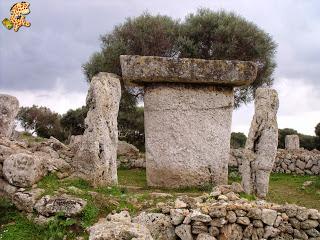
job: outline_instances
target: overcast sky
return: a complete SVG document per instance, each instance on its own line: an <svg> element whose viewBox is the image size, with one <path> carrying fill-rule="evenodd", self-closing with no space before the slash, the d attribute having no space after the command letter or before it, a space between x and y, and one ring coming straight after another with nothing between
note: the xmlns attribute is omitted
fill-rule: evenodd
<svg viewBox="0 0 320 240"><path fill-rule="evenodd" d="M152 13L159 13L182 19L188 14L194 12L200 7L205 7L215 10L223 9L235 12L256 24L270 34L278 44L277 62L278 66L274 76L275 82L274 87L279 91L280 103L278 122L280 128L291 127L302 133L314 135L314 127L320 120L320 1L314 0L267 0L263 1L243 0L138 0L29 0L31 12L26 18L32 23L30 28L22 27L18 33L6 30L1 24L0 29L0 92L15 95L19 100L21 105L28 106L34 104L46 106L59 113L63 113L70 109L84 105L88 86L81 69L81 65L87 61L91 54L100 48L99 36L112 30L113 26L124 21L126 17L136 16L147 10ZM233 117L233 131L241 131L247 134L253 114L253 105L249 104L235 111ZM11 0L0 0L0 20L9 17L9 10L12 4L16 2Z"/></svg>

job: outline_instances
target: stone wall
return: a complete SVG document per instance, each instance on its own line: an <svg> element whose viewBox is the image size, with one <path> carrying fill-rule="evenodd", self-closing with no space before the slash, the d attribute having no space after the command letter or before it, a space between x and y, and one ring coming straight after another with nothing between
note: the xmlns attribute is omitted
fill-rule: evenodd
<svg viewBox="0 0 320 240"><path fill-rule="evenodd" d="M116 236L125 233L134 232L136 236L142 236L138 239L152 239L173 240L177 239L188 240L232 240L251 239L255 240L262 239L319 239L320 235L320 214L318 210L301 207L294 205L280 205L260 200L252 201L241 199L239 193L243 191L240 184L234 183L231 185L225 185L214 188L212 193L196 197L180 196L174 201L158 203L157 213L147 212L143 212L131 219L128 212L122 212L118 214L110 215L103 221L100 221L90 229L90 239L94 240L103 239L123 239L119 237L112 238L111 233L116 232Z"/></svg>
<svg viewBox="0 0 320 240"><path fill-rule="evenodd" d="M292 150L278 149L276 158L275 163L273 168L273 172L286 173L298 174L315 175L320 175L320 151L316 150L309 151L304 149ZM241 162L243 158L243 149L231 149L230 156L229 167L237 167Z"/></svg>

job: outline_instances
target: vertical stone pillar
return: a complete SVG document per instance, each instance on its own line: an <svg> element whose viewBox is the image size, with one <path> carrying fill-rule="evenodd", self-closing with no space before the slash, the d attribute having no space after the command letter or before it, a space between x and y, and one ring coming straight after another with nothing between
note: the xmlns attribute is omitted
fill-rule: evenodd
<svg viewBox="0 0 320 240"><path fill-rule="evenodd" d="M19 102L17 98L16 97L4 94L0 94L0 136L9 137L11 137L15 126L15 117L17 116L19 109Z"/></svg>
<svg viewBox="0 0 320 240"><path fill-rule="evenodd" d="M300 148L299 137L298 135L286 135L285 140L285 148L288 150L298 150Z"/></svg>
<svg viewBox="0 0 320 240"><path fill-rule="evenodd" d="M268 191L269 177L273 167L277 152L278 140L277 111L279 106L279 102L277 93L274 89L264 88L260 88L256 90L255 101L255 113L251 125L244 152L245 154L244 158L240 166L240 171L242 175L242 184L245 191L250 194L252 193L261 198L265 198Z"/></svg>
<svg viewBox="0 0 320 240"><path fill-rule="evenodd" d="M91 81L87 97L87 107L89 108L85 122L86 128L81 141L80 147L75 156L73 163L76 171L75 175L85 179L93 183L94 186L101 186L117 184L117 162L116 164L118 136L117 123L117 119L121 94L121 89L120 80L117 75L109 73L98 73Z"/></svg>
<svg viewBox="0 0 320 240"><path fill-rule="evenodd" d="M134 84L143 85L145 90L144 102L146 154L147 181L149 186L172 187L198 186L208 184L227 184L230 143L231 124L234 98L233 93L233 86L239 86L251 83L256 77L256 67L252 62L202 60L198 59L179 59L156 57L120 56L123 78L127 84Z"/></svg>

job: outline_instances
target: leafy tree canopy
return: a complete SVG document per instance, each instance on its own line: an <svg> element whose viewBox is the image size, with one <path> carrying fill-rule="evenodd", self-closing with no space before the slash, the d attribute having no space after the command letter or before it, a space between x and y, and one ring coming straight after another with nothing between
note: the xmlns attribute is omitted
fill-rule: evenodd
<svg viewBox="0 0 320 240"><path fill-rule="evenodd" d="M40 137L48 138L52 136L62 141L64 141L66 138L65 132L63 130L60 123L61 116L59 114L52 112L49 108L43 107L39 107L34 105L31 107L21 107L17 117L25 131L30 131L37 134Z"/></svg>
<svg viewBox="0 0 320 240"><path fill-rule="evenodd" d="M244 148L245 146L245 145L247 138L245 134L240 132L232 132L231 135L231 148L237 149L238 148Z"/></svg>
<svg viewBox="0 0 320 240"><path fill-rule="evenodd" d="M180 22L169 17L160 15L153 16L147 13L135 18L129 18L122 24L116 26L111 33L106 34L101 37L102 46L101 51L92 55L88 62L83 65L83 69L88 81L96 74L103 71L115 73L121 76L121 71L119 57L122 54L137 55L147 55L173 57L186 57L208 59L233 59L253 61L257 63L258 67L258 75L256 81L250 86L235 90L235 100L236 106L249 102L253 99L254 91L257 87L264 85L271 85L273 81L272 74L276 66L274 58L276 45L270 36L254 24L235 14L222 11L214 11L207 9L200 9L194 14L187 16L184 21Z"/></svg>
<svg viewBox="0 0 320 240"><path fill-rule="evenodd" d="M71 109L64 114L61 119L61 124L64 129L68 134L69 136L74 135L82 135L85 129L85 125L84 121L86 117L88 109L85 106L82 107L74 110Z"/></svg>
<svg viewBox="0 0 320 240"><path fill-rule="evenodd" d="M320 137L320 123L318 123L315 128L315 132L316 136Z"/></svg>

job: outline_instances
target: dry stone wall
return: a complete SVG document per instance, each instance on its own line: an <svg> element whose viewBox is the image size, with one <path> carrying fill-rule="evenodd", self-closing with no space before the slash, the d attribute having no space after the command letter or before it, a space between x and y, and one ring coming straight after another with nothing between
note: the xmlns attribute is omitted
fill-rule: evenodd
<svg viewBox="0 0 320 240"><path fill-rule="evenodd" d="M320 237L320 214L318 210L301 207L294 205L279 205L260 200L250 201L240 198L239 193L243 191L240 184L234 183L231 185L225 185L214 188L211 193L196 197L180 196L174 201L157 203L158 213L148 212L143 212L131 219L128 212L123 212L109 216L95 225L90 230L90 235L89 239L111 239L107 237L112 232L122 233L125 232L138 234L139 229L143 229L143 237L138 239L173 240L177 239L188 240L233 240L250 239L254 240L265 239L307 239L318 240ZM112 239L122 239L117 236Z"/></svg>
<svg viewBox="0 0 320 240"><path fill-rule="evenodd" d="M294 150L278 149L274 165L273 166L273 172L293 174L310 175L320 175L320 151L316 150L309 151L304 149ZM244 157L244 149L232 149L230 153L229 167L238 167L241 162L243 161Z"/></svg>

